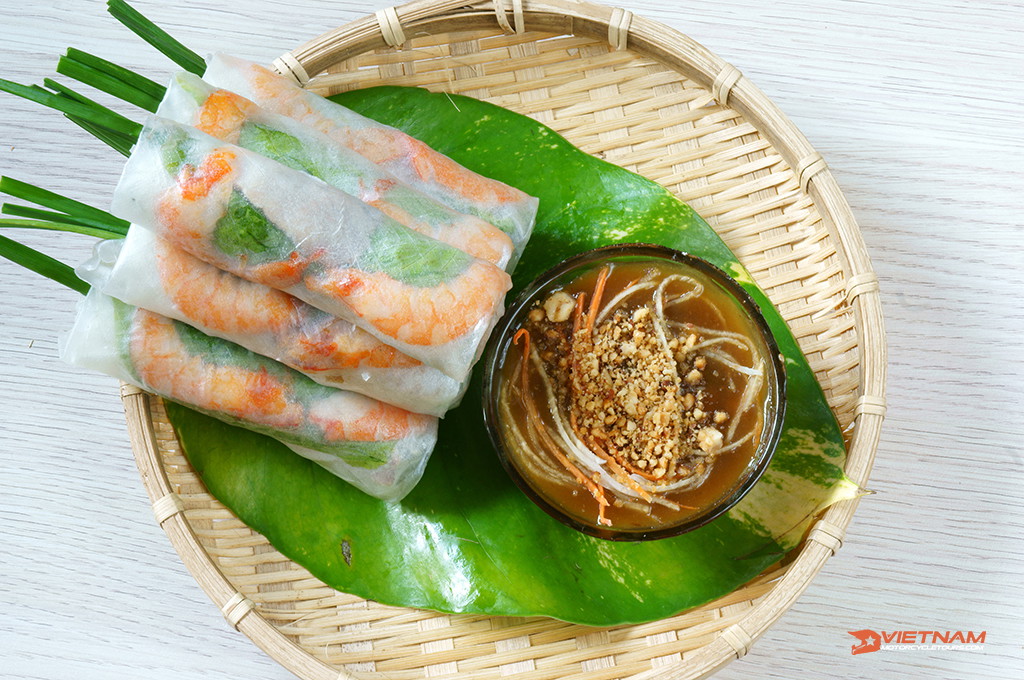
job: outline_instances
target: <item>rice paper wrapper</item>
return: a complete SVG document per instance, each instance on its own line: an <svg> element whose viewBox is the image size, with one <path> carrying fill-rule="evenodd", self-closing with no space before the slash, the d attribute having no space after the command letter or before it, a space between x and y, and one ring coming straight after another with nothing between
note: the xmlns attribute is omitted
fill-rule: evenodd
<svg viewBox="0 0 1024 680"><path fill-rule="evenodd" d="M385 500L400 500L419 481L437 439L437 418L404 411L356 393L324 387L267 358L220 339L204 335L190 326L124 303L92 289L79 306L76 322L60 344L61 359L72 365L98 371L225 421L273 437L369 494Z"/></svg>
<svg viewBox="0 0 1024 680"><path fill-rule="evenodd" d="M223 141L243 147L315 177L375 207L405 226L510 271L514 246L510 237L498 228L477 217L460 213L406 184L384 169L329 137L288 117L267 111L244 97L209 84L191 73L181 72L172 78L156 115L199 129Z"/></svg>
<svg viewBox="0 0 1024 680"><path fill-rule="evenodd" d="M133 224L124 240L100 241L88 261L76 269L76 274L104 293L129 304L186 323L208 335L231 341L249 350L285 364L320 384L356 392L410 411L441 416L461 399L466 385L393 349L350 323L319 310L286 293L232 275L193 256L150 231Z"/></svg>
<svg viewBox="0 0 1024 680"><path fill-rule="evenodd" d="M195 129L152 116L144 128L114 192L113 213L152 230L200 259L243 278L283 290L328 313L351 322L400 351L438 369L460 382L465 379L502 311L505 293L511 288L511 278L498 267L402 226L376 209L323 182L237 146L226 144Z"/></svg>
<svg viewBox="0 0 1024 680"><path fill-rule="evenodd" d="M512 238L518 258L531 234L539 201L519 190L471 171L396 128L384 125L300 87L293 81L257 64L223 54L216 54L208 60L204 77L207 82L242 95L265 109L294 119L350 148L408 184L459 212L476 216L500 228Z"/></svg>

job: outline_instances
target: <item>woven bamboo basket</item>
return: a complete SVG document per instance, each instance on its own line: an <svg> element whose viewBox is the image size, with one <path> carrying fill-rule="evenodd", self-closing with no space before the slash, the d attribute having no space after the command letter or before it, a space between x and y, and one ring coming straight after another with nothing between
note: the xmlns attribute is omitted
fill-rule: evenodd
<svg viewBox="0 0 1024 680"><path fill-rule="evenodd" d="M274 67L323 94L378 84L419 86L488 100L546 123L582 149L658 181L696 209L728 243L789 322L849 437L848 476L866 484L884 415L885 345L877 282L850 209L821 156L765 95L739 72L682 34L623 10L571 0L421 0L350 23L280 57ZM840 544L857 501L837 503L818 520L801 546L780 564L721 599L675 617L648 624L596 629L550 620L453 615L385 606L332 590L286 558L210 496L182 453L159 400L126 386L123 395L135 455L157 519L193 576L233 625L294 674L309 680L520 677L533 680L581 676L592 679L703 678L739 656L792 605Z"/></svg>

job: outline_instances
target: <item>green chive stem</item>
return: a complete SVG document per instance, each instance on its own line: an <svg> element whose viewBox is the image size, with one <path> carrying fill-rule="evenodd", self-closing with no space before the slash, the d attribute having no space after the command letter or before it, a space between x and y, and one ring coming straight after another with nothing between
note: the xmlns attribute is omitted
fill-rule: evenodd
<svg viewBox="0 0 1024 680"><path fill-rule="evenodd" d="M0 219L0 226L13 226L31 228L47 229L77 233L108 239L114 239L123 238L127 233L127 229L104 222L16 204L5 203L0 208L0 213L25 218L27 220L6 220Z"/></svg>
<svg viewBox="0 0 1024 680"><path fill-rule="evenodd" d="M93 124L86 120L65 114L67 119L98 139L119 153L126 158L130 156L132 148L135 143L133 139L123 134L112 131L107 128Z"/></svg>
<svg viewBox="0 0 1024 680"><path fill-rule="evenodd" d="M138 138L97 125L78 117L65 114L66 118L126 157L130 155L131 150ZM43 82L44 86L60 95L87 105L102 109L107 108L77 92L69 87L45 77Z"/></svg>
<svg viewBox="0 0 1024 680"><path fill-rule="evenodd" d="M17 179L5 176L0 176L0 191L9 195L70 216L90 219L126 231L130 223L125 220L118 218L106 211Z"/></svg>
<svg viewBox="0 0 1024 680"><path fill-rule="evenodd" d="M4 236L0 235L0 256L80 293L84 295L90 290L89 284L78 277L70 266L32 248Z"/></svg>
<svg viewBox="0 0 1024 680"><path fill-rule="evenodd" d="M108 12L134 33L154 47L185 70L200 76L204 74L206 67L205 61L197 54L172 37L166 32L129 5L123 0L108 0Z"/></svg>
<svg viewBox="0 0 1024 680"><path fill-rule="evenodd" d="M68 47L66 54L67 58L105 73L112 77L158 101L163 100L166 88L158 83L129 69L112 62L73 47Z"/></svg>
<svg viewBox="0 0 1024 680"><path fill-rule="evenodd" d="M65 57L61 57L56 68L57 72L151 112L155 112L161 100L127 84L123 81L90 65Z"/></svg>
<svg viewBox="0 0 1024 680"><path fill-rule="evenodd" d="M0 90L33 101L42 105L85 120L97 125L128 135L137 137L143 126L108 109L91 106L67 97L49 92L37 86L26 86L6 80L0 78Z"/></svg>

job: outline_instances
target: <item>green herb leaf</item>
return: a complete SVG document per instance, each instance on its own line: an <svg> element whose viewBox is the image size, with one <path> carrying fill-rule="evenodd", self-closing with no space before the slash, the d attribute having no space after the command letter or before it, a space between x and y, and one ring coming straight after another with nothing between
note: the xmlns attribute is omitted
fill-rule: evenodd
<svg viewBox="0 0 1024 680"><path fill-rule="evenodd" d="M160 144L161 161L167 174L176 178L184 165L196 163L195 143L185 130L175 127L164 130L159 131L160 135L167 134ZM154 137L158 139L157 132L153 131Z"/></svg>
<svg viewBox="0 0 1024 680"><path fill-rule="evenodd" d="M223 367L234 367L242 371L250 371L257 370L266 363L260 360L254 353L234 343L210 336L187 324L175 320L174 327L183 346L191 355L201 358L204 362ZM275 363L269 366L276 368Z"/></svg>
<svg viewBox="0 0 1024 680"><path fill-rule="evenodd" d="M294 169L304 172L320 179L324 179L323 172L313 161L305 147L299 139L283 131L277 130L258 123L248 122L242 126L238 145L272 159Z"/></svg>
<svg viewBox="0 0 1024 680"><path fill-rule="evenodd" d="M660 243L704 256L738 277L763 308L787 361L789 407L782 440L772 465L752 494L725 516L690 534L648 543L614 543L587 537L552 520L522 495L500 467L482 425L477 376L461 405L442 420L437 449L421 483L399 505L378 502L266 440L262 441L180 409L168 410L187 454L212 493L283 552L335 588L385 603L447 611L523 616L540 615L600 626L662 618L724 595L750 579L795 546L817 511L850 492L842 473L843 437L813 374L781 318L712 229L689 208L652 182L580 152L551 130L525 117L470 98L432 94L418 88L376 88L339 95L338 101L370 117L401 128L473 170L499 179L541 198L536 230L515 274L518 286L568 255L607 243L640 241ZM350 549L349 560L340 552L343 540Z"/></svg>
<svg viewBox="0 0 1024 680"><path fill-rule="evenodd" d="M351 465L367 469L373 469L386 463L394 448L394 444L386 441L378 442L356 441L350 441L344 443L344 454L338 456Z"/></svg>
<svg viewBox="0 0 1024 680"><path fill-rule="evenodd" d="M388 219L383 225L376 229L370 237L372 247L360 258L360 268L366 271L381 271L398 281L414 287L433 288L453 279L465 270L473 260L470 256L451 246L421 235Z"/></svg>
<svg viewBox="0 0 1024 680"><path fill-rule="evenodd" d="M229 200L226 213L217 221L213 234L213 240L216 247L226 254L239 257L246 257L252 263L257 264L285 259L294 249L294 244L288 236L269 220L262 210L251 202L241 191L234 189Z"/></svg>
<svg viewBox="0 0 1024 680"><path fill-rule="evenodd" d="M397 183L388 188L385 195L385 200L422 222L433 225L447 225L451 223L452 213L441 203L403 183Z"/></svg>

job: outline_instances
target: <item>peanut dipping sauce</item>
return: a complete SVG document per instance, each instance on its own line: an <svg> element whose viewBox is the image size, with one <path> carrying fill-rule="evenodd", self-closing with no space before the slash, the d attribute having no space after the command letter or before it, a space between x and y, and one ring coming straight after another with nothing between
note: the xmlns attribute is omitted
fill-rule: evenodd
<svg viewBox="0 0 1024 680"><path fill-rule="evenodd" d="M568 282L561 281L541 291L521 315L501 366L499 405L507 431L508 459L530 487L551 505L580 523L610 530L646 530L678 524L730 496L755 460L769 408L766 348L759 329L728 291L702 272L669 260L621 261L589 268Z"/></svg>

